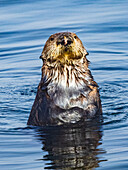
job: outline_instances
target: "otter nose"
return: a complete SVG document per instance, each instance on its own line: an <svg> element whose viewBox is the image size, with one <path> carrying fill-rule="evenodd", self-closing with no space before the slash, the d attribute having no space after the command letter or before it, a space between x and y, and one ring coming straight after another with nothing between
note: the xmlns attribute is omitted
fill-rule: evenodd
<svg viewBox="0 0 128 170"><path fill-rule="evenodd" d="M61 41L61 45L70 45L72 42L73 41L66 39L64 39Z"/></svg>
<svg viewBox="0 0 128 170"><path fill-rule="evenodd" d="M62 37L58 40L57 45L61 44L62 45L66 46L71 44L72 42L73 44L73 41L67 37L63 36L65 37Z"/></svg>

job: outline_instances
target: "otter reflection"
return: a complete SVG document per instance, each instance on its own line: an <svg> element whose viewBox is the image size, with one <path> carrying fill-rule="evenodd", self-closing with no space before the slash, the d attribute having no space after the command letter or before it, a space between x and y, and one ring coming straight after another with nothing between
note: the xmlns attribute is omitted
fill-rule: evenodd
<svg viewBox="0 0 128 170"><path fill-rule="evenodd" d="M70 126L64 126L54 127L44 128L38 129L38 137L42 142L43 146L42 150L48 152L48 154L43 157L43 161L50 161L52 162L48 165L47 163L45 169L57 169L61 170L62 169L66 170L73 169L91 169L95 168L99 166L99 162L104 161L99 159L98 155L104 152L103 150L99 149L98 150L98 146L103 143L101 143L102 132L100 128L99 124L93 126L91 121L91 126L89 123L85 125L81 126L76 125Z"/></svg>

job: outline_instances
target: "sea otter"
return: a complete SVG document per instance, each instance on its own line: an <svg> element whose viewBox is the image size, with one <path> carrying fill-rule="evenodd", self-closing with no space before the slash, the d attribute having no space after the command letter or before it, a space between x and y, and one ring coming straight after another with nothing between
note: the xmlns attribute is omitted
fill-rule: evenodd
<svg viewBox="0 0 128 170"><path fill-rule="evenodd" d="M86 57L88 54L81 41L75 33L69 32L60 32L62 33L57 33L50 36L45 45L40 58L43 60L42 73L42 77L38 87L37 93L28 121L28 125L42 126L49 125L59 125L69 123L76 123L81 121L85 121L92 118L97 114L102 112L101 106L101 102L97 83L94 81L90 71L88 67L89 63Z"/></svg>

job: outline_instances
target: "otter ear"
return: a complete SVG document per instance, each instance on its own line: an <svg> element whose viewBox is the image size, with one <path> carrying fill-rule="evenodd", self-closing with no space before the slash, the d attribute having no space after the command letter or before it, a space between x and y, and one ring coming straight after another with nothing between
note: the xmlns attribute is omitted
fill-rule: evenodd
<svg viewBox="0 0 128 170"><path fill-rule="evenodd" d="M38 58L43 59L43 55L42 55Z"/></svg>
<svg viewBox="0 0 128 170"><path fill-rule="evenodd" d="M86 56L90 54L88 53L87 51Z"/></svg>
<svg viewBox="0 0 128 170"><path fill-rule="evenodd" d="M89 54L86 50L85 48L84 51L84 56L90 55Z"/></svg>
<svg viewBox="0 0 128 170"><path fill-rule="evenodd" d="M42 53L39 58L43 60L47 58L46 57L44 53L42 51Z"/></svg>

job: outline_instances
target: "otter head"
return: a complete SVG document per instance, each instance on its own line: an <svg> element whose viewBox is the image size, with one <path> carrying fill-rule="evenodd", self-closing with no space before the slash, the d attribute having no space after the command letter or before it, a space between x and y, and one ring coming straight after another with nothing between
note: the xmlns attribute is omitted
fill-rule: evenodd
<svg viewBox="0 0 128 170"><path fill-rule="evenodd" d="M50 64L57 63L66 64L70 65L68 64L76 62L79 60L80 60L85 57L88 53L84 47L81 41L75 33L67 32L63 32L61 33L57 33L50 36L48 40L47 40L40 58L41 58L46 62Z"/></svg>

